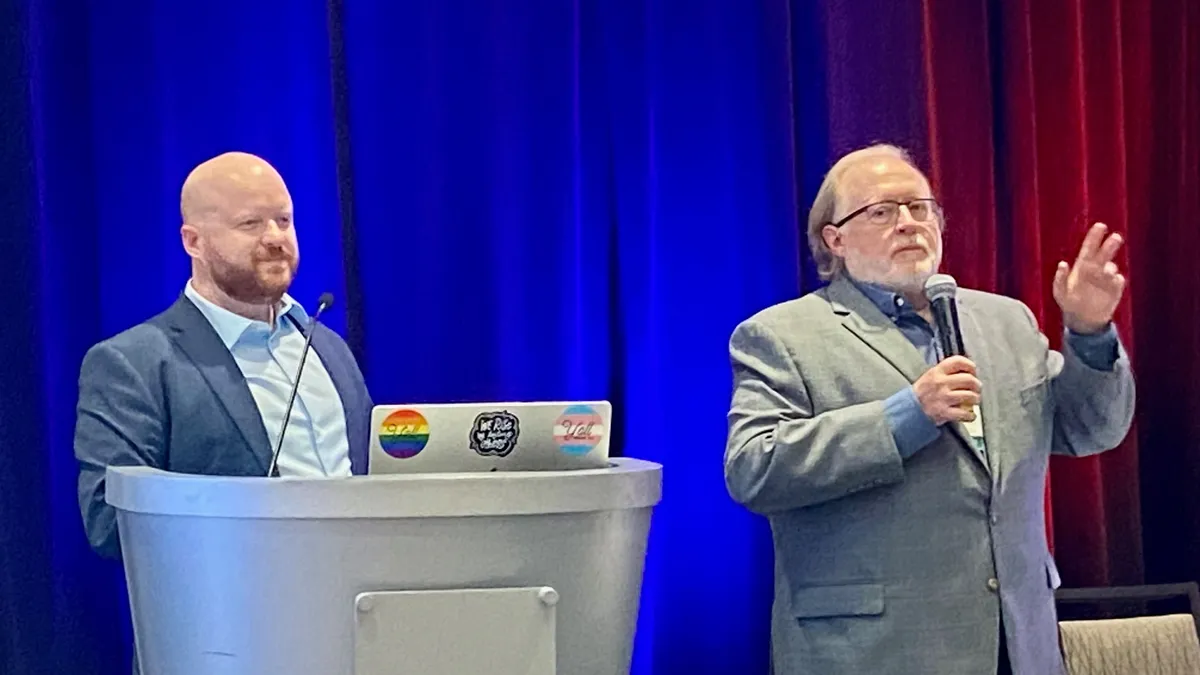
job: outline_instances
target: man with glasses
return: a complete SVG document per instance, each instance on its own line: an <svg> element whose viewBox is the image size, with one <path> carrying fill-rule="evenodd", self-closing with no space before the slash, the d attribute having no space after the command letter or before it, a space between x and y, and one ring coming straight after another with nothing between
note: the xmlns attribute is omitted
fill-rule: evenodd
<svg viewBox="0 0 1200 675"><path fill-rule="evenodd" d="M814 200L808 223L809 244L827 288L765 310L736 327L729 344L735 382L724 465L727 488L735 500L770 519L775 542L776 574L772 637L776 675L1063 673L1053 595L1059 578L1047 546L1043 497L1049 454L1091 455L1117 446L1129 430L1135 406L1131 368L1111 321L1126 284L1113 260L1123 240L1098 223L1088 232L1074 264L1059 263L1052 286L1066 325L1063 352L1051 351L1029 308L1015 300L971 290L958 291L959 316L968 357L939 355L924 285L941 264L943 217L927 180L902 149L879 144L847 155L834 164ZM983 430L980 444L967 425Z"/></svg>

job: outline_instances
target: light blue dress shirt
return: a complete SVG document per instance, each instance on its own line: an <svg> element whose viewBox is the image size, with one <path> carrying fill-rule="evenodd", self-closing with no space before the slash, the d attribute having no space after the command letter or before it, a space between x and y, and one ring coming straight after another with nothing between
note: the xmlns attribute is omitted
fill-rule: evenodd
<svg viewBox="0 0 1200 675"><path fill-rule="evenodd" d="M262 419L273 451L278 442L284 415L306 340L296 324L307 325L309 318L305 310L288 295L284 295L274 326L238 315L216 305L199 295L189 281L184 292L208 320L233 357L245 379ZM345 413L341 398L316 350L311 350L305 362L301 381L278 462L279 476L338 477L351 476Z"/></svg>

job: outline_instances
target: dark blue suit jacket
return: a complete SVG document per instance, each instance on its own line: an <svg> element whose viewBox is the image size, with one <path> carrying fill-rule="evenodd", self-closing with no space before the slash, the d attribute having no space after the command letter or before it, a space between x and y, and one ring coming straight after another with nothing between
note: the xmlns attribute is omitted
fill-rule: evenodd
<svg viewBox="0 0 1200 675"><path fill-rule="evenodd" d="M90 349L82 363L74 449L80 465L79 502L87 535L94 550L107 557L119 558L120 550L114 511L105 501L105 470L108 465L144 465L184 473L238 476L266 476L272 451L258 408L233 357L203 314L183 295L163 313ZM352 473L365 474L372 403L361 372L346 343L332 330L318 324L311 345L329 373L344 405Z"/></svg>

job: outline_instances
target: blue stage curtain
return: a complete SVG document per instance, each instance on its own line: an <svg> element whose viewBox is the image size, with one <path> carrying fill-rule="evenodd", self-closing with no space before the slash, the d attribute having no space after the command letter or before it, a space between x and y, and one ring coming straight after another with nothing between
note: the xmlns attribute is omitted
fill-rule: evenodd
<svg viewBox="0 0 1200 675"><path fill-rule="evenodd" d="M764 526L725 498L720 465L729 392L726 340L735 323L754 309L795 294L798 270L787 4L543 0L514 7L499 2L346 3L343 23L356 232L363 293L364 355L374 396L390 401L606 398L614 401L622 452L666 464L665 498L654 521L634 672L755 672L765 669L771 559ZM695 639L718 627L722 639L706 643Z"/></svg>
<svg viewBox="0 0 1200 675"><path fill-rule="evenodd" d="M0 673L129 674L133 648L121 566L98 559L84 541L76 497L72 439L79 364L88 346L164 310L181 292L190 270L179 240L179 189L190 168L205 158L232 149L258 153L274 162L287 178L300 214L303 269L293 290L311 306L323 289L342 294L346 276L342 259L326 4L311 0L173 2L144 0L115 3L50 0L19 3L5 25L6 76L0 86L5 199L0 210L0 280L9 300L0 338L5 380L0 397ZM345 330L345 313L328 318L335 329Z"/></svg>
<svg viewBox="0 0 1200 675"><path fill-rule="evenodd" d="M730 387L726 343L733 326L758 308L795 295L802 274L796 225L799 160L790 38L794 18L787 2L577 0L393 2L206 2L45 0L19 3L6 28L3 104L5 194L0 275L10 299L0 352L7 367L0 421L2 668L5 673L127 673L131 646L121 568L93 557L83 536L75 499L72 435L77 369L87 347L164 309L180 292L189 272L179 241L178 191L191 166L234 148L260 154L280 168L295 197L302 261L294 295L309 305L325 289L343 300L327 320L351 338L376 400L387 402L607 398L615 403L617 451L665 464L665 498L654 520L635 654L635 673L764 671L772 569L766 525L727 499L720 468ZM812 166L823 167L826 152L818 143Z"/></svg>

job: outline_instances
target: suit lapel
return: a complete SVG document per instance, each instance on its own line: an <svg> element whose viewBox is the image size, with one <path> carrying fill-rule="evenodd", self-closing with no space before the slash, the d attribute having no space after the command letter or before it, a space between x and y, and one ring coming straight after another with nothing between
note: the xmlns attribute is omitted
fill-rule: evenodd
<svg viewBox="0 0 1200 675"><path fill-rule="evenodd" d="M260 469L265 474L269 465L272 451L267 433L257 406L241 372L231 354L200 310L187 297L180 297L167 313L167 325L172 339L195 364L225 411L235 423Z"/></svg>
<svg viewBox="0 0 1200 675"><path fill-rule="evenodd" d="M911 382L915 381L930 368L922 355L886 315L847 279L840 277L831 282L826 291L834 312L843 317L843 324L848 330L874 350ZM947 425L950 432L955 435L968 453L975 458L986 472L991 472L987 464L975 449L970 434L961 422ZM977 331L963 336L969 351L973 345L982 345L984 341ZM986 421L987 412L985 407L984 416Z"/></svg>
<svg viewBox="0 0 1200 675"><path fill-rule="evenodd" d="M827 288L827 295L834 312L842 316L843 324L848 330L870 347L907 378L910 383L918 379L929 367L916 347L895 327L894 323L849 281L843 277L838 277Z"/></svg>

